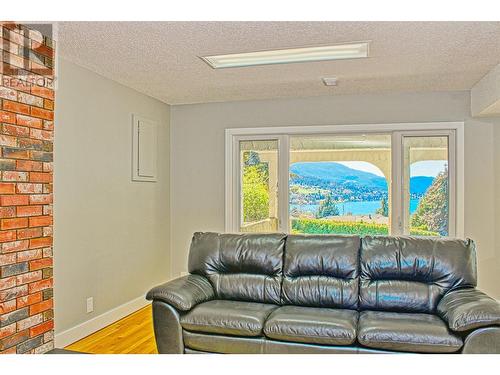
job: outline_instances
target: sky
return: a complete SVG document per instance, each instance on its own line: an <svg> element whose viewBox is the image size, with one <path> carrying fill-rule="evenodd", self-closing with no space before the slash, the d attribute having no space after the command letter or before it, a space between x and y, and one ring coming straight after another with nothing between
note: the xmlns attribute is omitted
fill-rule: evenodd
<svg viewBox="0 0 500 375"><path fill-rule="evenodd" d="M338 162L338 163L350 168L353 169L362 171L372 173L378 176L384 177L384 176L381 170L374 165L370 163L361 161L349 161L345 162Z"/></svg>
<svg viewBox="0 0 500 375"><path fill-rule="evenodd" d="M439 172L443 171L446 164L447 166L447 161L440 161L432 160L430 161L424 161L413 163L411 166L410 173L411 177L419 176L423 176L436 177ZM337 162L350 168L366 172L372 173L378 176L384 177L382 171L372 164L367 162L357 161L351 161L347 162Z"/></svg>
<svg viewBox="0 0 500 375"><path fill-rule="evenodd" d="M447 161L434 160L430 161L424 161L413 163L410 168L410 177L421 176L426 176L435 177L441 172L445 170L445 166L447 165Z"/></svg>

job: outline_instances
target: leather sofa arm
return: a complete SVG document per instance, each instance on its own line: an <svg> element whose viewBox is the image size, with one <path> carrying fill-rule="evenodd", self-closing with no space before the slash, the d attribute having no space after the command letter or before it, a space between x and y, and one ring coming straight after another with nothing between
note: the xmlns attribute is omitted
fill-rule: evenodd
<svg viewBox="0 0 500 375"><path fill-rule="evenodd" d="M180 311L188 311L198 304L210 300L214 298L214 291L210 283L205 277L198 275L187 275L152 288L147 294L145 299L165 302Z"/></svg>
<svg viewBox="0 0 500 375"><path fill-rule="evenodd" d="M474 288L465 288L451 291L444 295L437 307L438 314L442 319L446 321L450 329L458 332L469 331L481 327L496 325L500 325L500 303L494 299L488 296L484 293Z"/></svg>

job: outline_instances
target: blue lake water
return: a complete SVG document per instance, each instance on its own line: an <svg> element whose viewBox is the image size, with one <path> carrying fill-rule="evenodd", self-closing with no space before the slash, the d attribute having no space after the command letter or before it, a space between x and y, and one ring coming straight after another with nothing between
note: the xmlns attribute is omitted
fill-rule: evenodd
<svg viewBox="0 0 500 375"><path fill-rule="evenodd" d="M357 201L351 202L346 202L337 204L341 215L348 213L352 213L354 215L359 215L374 214L381 206L381 201ZM319 205L317 204L300 205L294 204L290 204L290 210L297 208L299 211L304 212L316 213L318 209ZM410 214L414 212L418 205L419 199L411 199L410 202Z"/></svg>

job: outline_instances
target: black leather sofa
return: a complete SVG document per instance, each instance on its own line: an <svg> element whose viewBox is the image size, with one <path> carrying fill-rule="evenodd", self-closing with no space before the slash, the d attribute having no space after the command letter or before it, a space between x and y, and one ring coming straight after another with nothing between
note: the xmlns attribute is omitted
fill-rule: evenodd
<svg viewBox="0 0 500 375"><path fill-rule="evenodd" d="M476 257L474 243L469 240L405 237L368 237L325 235L237 234L197 233L193 237L188 261L190 274L153 288L147 295L147 299L152 300L155 337L159 353L376 353L399 352L434 353L500 353L500 303L476 289Z"/></svg>

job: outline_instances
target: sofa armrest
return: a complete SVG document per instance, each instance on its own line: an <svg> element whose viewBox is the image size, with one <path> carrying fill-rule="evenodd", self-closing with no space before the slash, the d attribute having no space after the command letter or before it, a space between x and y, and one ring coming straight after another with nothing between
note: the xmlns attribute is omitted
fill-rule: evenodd
<svg viewBox="0 0 500 375"><path fill-rule="evenodd" d="M205 277L198 275L187 275L168 282L153 288L147 293L146 298L147 300L161 301L166 303L181 311L188 311L198 304L210 300L214 298L214 292L210 283Z"/></svg>
<svg viewBox="0 0 500 375"><path fill-rule="evenodd" d="M484 293L474 288L465 288L451 291L444 295L437 307L438 314L442 319L446 321L451 330L460 332L467 331L481 327L496 325L500 325L500 303L494 299L488 296Z"/></svg>

